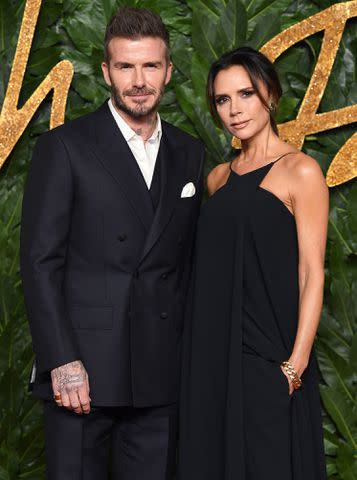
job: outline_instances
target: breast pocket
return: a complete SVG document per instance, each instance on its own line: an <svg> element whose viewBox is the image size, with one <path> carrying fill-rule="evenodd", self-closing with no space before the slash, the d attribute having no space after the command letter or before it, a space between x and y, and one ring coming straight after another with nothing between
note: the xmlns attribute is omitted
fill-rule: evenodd
<svg viewBox="0 0 357 480"><path fill-rule="evenodd" d="M188 203L194 201L196 198L195 194L194 196L188 197L180 197L179 202L186 203Z"/></svg>

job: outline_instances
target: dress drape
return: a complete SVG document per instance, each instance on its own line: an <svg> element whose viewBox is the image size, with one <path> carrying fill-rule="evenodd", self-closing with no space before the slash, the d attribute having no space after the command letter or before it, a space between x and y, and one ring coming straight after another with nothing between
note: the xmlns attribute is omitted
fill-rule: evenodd
<svg viewBox="0 0 357 480"><path fill-rule="evenodd" d="M280 363L288 359L292 351L297 330L299 302L297 229L294 216L279 198L261 186L263 180L275 162L241 175L231 170L227 183L212 195L201 210L197 231L195 263L184 335L180 429L179 480L324 480L326 476L324 455L317 365L314 352L302 377L303 387L289 395L287 380L280 368Z"/></svg>

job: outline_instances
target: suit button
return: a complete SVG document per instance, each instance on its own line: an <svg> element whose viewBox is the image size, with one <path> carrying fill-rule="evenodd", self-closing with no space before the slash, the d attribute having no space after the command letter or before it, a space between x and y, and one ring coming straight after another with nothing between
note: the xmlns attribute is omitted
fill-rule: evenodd
<svg viewBox="0 0 357 480"><path fill-rule="evenodd" d="M169 316L168 315L166 312L162 312L160 315L160 318L165 319Z"/></svg>
<svg viewBox="0 0 357 480"><path fill-rule="evenodd" d="M133 273L133 277L136 278L140 277L139 276L139 271L137 270L136 269Z"/></svg>
<svg viewBox="0 0 357 480"><path fill-rule="evenodd" d="M165 280L166 280L168 276L167 273L163 273L161 276L162 279Z"/></svg>
<svg viewBox="0 0 357 480"><path fill-rule="evenodd" d="M120 242L122 242L126 240L127 236L126 234L121 234L117 237Z"/></svg>

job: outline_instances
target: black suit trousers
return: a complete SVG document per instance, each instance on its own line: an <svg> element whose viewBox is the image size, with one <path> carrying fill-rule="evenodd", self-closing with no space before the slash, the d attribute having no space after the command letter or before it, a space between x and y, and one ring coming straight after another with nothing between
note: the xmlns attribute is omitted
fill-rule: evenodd
<svg viewBox="0 0 357 480"><path fill-rule="evenodd" d="M89 415L79 415L57 406L52 401L44 401L47 475L47 480L173 480L175 465L177 418L175 405L160 407L137 408L131 407L94 407Z"/></svg>

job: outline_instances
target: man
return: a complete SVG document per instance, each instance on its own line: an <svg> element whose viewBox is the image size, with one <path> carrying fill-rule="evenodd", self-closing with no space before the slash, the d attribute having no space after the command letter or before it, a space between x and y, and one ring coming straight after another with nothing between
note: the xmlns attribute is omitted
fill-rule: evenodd
<svg viewBox="0 0 357 480"><path fill-rule="evenodd" d="M194 230L201 198L203 149L198 141L160 119L157 111L164 89L171 76L168 34L159 16L147 10L126 7L119 10L107 27L105 39L105 61L102 66L105 81L111 88L111 99L95 112L46 133L38 140L28 176L23 205L21 256L23 283L36 360L33 387L34 395L44 400L47 473L50 480L105 480L111 470L111 478L121 480L162 480L171 478L175 453L176 404L178 391L181 333Z"/></svg>

